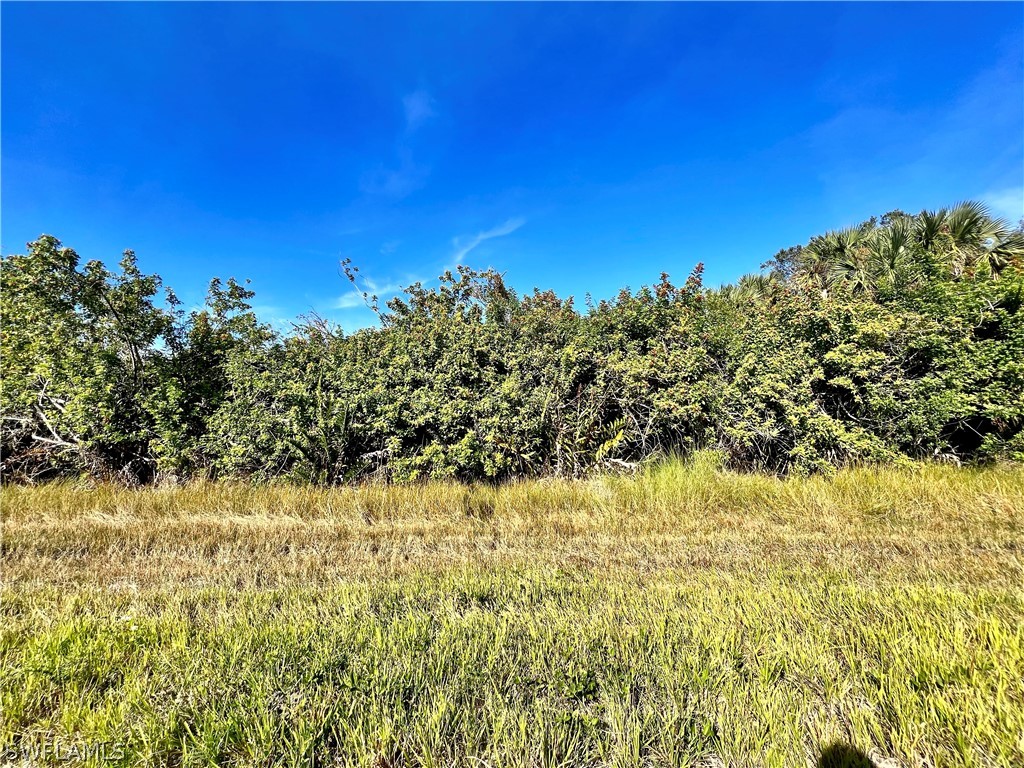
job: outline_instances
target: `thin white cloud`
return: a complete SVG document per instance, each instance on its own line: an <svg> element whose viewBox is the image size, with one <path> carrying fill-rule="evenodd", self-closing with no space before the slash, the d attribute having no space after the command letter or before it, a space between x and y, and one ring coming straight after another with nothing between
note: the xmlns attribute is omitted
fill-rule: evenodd
<svg viewBox="0 0 1024 768"><path fill-rule="evenodd" d="M345 309L349 309L365 305L365 299L358 291L350 291L340 296L333 304L332 308L341 310Z"/></svg>
<svg viewBox="0 0 1024 768"><path fill-rule="evenodd" d="M987 204L995 216L1006 219L1011 225L1016 226L1019 221L1024 218L1024 187L1012 187L1003 189L991 191L981 196L982 201Z"/></svg>
<svg viewBox="0 0 1024 768"><path fill-rule="evenodd" d="M819 182L823 203L839 216L848 217L853 209L864 216L894 208L909 210L947 206L988 187L995 199L982 196L1000 216L1007 217L1017 210L1015 221L1019 219L1019 191L1005 186L1017 183L1006 169L1019 168L1024 143L1021 139L1019 104L1007 99L1005 94L1020 90L1019 55L1005 54L937 106L900 108L867 102L840 109L834 116L780 142L773 151L820 169ZM962 168L965 152L984 146L987 151L974 154L972 192L952 169Z"/></svg>
<svg viewBox="0 0 1024 768"><path fill-rule="evenodd" d="M376 295L382 306L386 300L399 294L409 285L416 283L433 282L412 274L405 275L404 280L400 281L394 278L378 281L360 271L358 288L348 290L330 303L333 310L354 310L365 308L369 296ZM509 235L523 226L527 221L521 217L514 217L493 228L472 235L453 238L452 245L454 249L447 269L454 269L468 254L482 243L488 240ZM386 256L396 250L401 241L386 241L381 247L381 253ZM368 295L364 298L363 291Z"/></svg>
<svg viewBox="0 0 1024 768"><path fill-rule="evenodd" d="M420 89L404 96L402 100L404 109L406 133L412 133L419 129L425 122L436 115L435 101L427 91Z"/></svg>
<svg viewBox="0 0 1024 768"><path fill-rule="evenodd" d="M413 160L411 151L404 147L399 150L399 168L386 168L381 166L364 174L359 185L364 193L398 199L404 198L424 185L429 174L430 168L419 164Z"/></svg>
<svg viewBox="0 0 1024 768"><path fill-rule="evenodd" d="M369 297L374 295L381 299L385 299L398 294L405 286L399 282L391 281L380 283L360 273L360 279L367 294L367 298L358 290L350 290L338 297L332 305L334 309L344 310L365 306Z"/></svg>
<svg viewBox="0 0 1024 768"><path fill-rule="evenodd" d="M463 237L457 237L453 239L452 244L455 249L450 260L453 265L461 264L463 259L474 249L487 240L508 235L516 231L525 224L525 219L519 217L509 219L502 224L489 230L477 234L467 239Z"/></svg>
<svg viewBox="0 0 1024 768"><path fill-rule="evenodd" d="M389 167L382 163L378 167L363 174L360 183L361 191L367 194L395 199L402 199L423 186L431 170L429 166L414 160L412 145L415 139L414 134L428 121L436 115L435 101L427 91L420 89L402 96L404 127L397 139L397 167L391 163Z"/></svg>
<svg viewBox="0 0 1024 768"><path fill-rule="evenodd" d="M369 293L379 296L383 296L393 294L399 292L404 287L401 283L394 281L379 283L371 278L366 277L364 281Z"/></svg>
<svg viewBox="0 0 1024 768"><path fill-rule="evenodd" d="M254 304L251 308L261 322L269 324L275 331L282 332L287 332L291 330L294 320L286 315L285 311L278 306L266 304Z"/></svg>

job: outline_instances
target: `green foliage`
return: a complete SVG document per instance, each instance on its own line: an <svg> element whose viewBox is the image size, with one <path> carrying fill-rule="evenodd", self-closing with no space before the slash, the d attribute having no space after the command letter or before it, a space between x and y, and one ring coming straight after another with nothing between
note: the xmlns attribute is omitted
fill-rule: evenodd
<svg viewBox="0 0 1024 768"><path fill-rule="evenodd" d="M52 237L44 236L30 246L29 255L8 257L3 260L0 308L3 320L3 380L2 395L4 472L32 477L71 470L146 479L153 473L149 444L154 423L146 408L147 395L160 379L159 352L155 345L169 330L172 316L152 302L160 287L160 279L140 273L133 252L126 251L120 263L121 273L112 273L96 260L80 266L78 255Z"/></svg>
<svg viewBox="0 0 1024 768"><path fill-rule="evenodd" d="M702 287L700 264L681 288L668 279L578 311L572 301L541 290L520 297L495 273L460 268L431 289L417 283L382 309L367 295L381 326L349 334L313 316L282 337L259 323L247 303L253 294L234 281L212 281L205 309L185 315L169 291L165 307L154 303L161 281L141 274L128 251L116 275L94 261L80 268L77 255L48 235L3 262L3 475L30 479L55 473L84 472L145 480L162 475L288 478L323 484L367 478L493 480L544 474L577 476L596 468L625 469L661 453L717 449L730 466L779 473L829 472L851 462L900 462L911 456L958 462L1024 458L1024 269L1024 234L993 218L978 204L911 216L899 211L785 250L764 265L769 271L716 290ZM357 270L345 264L348 277L357 284Z"/></svg>
<svg viewBox="0 0 1024 768"><path fill-rule="evenodd" d="M216 278L210 282L205 308L187 315L177 312L166 338L167 353L160 358L163 365L160 386L155 388L147 403L154 418L155 435L151 447L159 469L171 475L191 475L210 471L217 454L210 444L210 431L217 416L221 417L233 371L242 361L252 359L277 338L271 330L258 322L247 302L254 294L231 278L225 286Z"/></svg>

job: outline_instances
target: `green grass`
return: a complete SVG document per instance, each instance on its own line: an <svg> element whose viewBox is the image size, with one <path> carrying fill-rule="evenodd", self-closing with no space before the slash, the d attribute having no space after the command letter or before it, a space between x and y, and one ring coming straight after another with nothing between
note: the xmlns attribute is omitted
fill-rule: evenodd
<svg viewBox="0 0 1024 768"><path fill-rule="evenodd" d="M1024 763L1024 472L1011 469L849 470L832 481L743 476L675 463L636 478L526 483L495 489L449 485L327 490L208 485L134 491L53 486L3 489L5 578L0 609L0 739L11 752L41 743L117 745L118 752L83 762L132 765L601 766L824 766L849 746L881 766L1018 766Z"/></svg>

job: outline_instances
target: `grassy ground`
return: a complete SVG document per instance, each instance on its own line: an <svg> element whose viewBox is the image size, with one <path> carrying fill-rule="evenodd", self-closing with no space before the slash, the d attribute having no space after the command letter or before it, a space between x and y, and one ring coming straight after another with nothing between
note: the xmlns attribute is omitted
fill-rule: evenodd
<svg viewBox="0 0 1024 768"><path fill-rule="evenodd" d="M3 489L3 589L0 607L0 737L9 758L65 750L95 764L194 765L543 766L856 766L931 766L1020 766L1024 753L1024 470L849 470L836 478L782 481L674 463L635 478L526 483L495 489L449 485L329 490L208 485L135 491L59 486Z"/></svg>

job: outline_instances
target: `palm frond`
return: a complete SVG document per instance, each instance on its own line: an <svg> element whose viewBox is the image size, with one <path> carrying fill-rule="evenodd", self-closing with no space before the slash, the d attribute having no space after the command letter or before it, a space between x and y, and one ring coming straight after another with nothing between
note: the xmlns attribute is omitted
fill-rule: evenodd
<svg viewBox="0 0 1024 768"><path fill-rule="evenodd" d="M932 249L938 242L940 238L947 230L949 213L947 209L940 209L936 211L923 211L916 219L915 224L916 236L919 243L924 249Z"/></svg>
<svg viewBox="0 0 1024 768"><path fill-rule="evenodd" d="M960 248L980 246L984 241L991 230L992 217L984 204L974 201L967 201L958 204L949 213L947 224L955 247Z"/></svg>
<svg viewBox="0 0 1024 768"><path fill-rule="evenodd" d="M1024 233L1017 231L1002 233L1002 236L995 240L990 247L985 250L983 258L988 269L993 275L997 275L1011 265L1024 266Z"/></svg>

